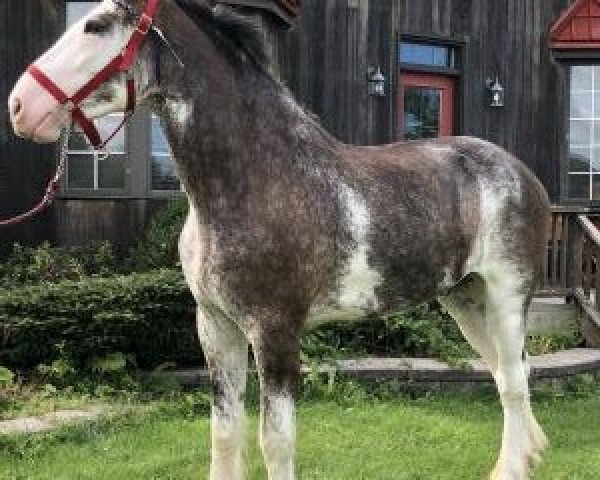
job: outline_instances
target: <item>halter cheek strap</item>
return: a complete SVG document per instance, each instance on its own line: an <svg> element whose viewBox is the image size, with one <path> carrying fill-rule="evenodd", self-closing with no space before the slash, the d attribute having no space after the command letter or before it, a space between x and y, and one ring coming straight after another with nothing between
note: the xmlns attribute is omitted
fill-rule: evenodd
<svg viewBox="0 0 600 480"><path fill-rule="evenodd" d="M122 52L113 59L88 82L70 97L51 79L34 64L28 67L29 74L62 105L70 111L73 119L81 128L94 148L101 149L118 133L134 110L136 102L136 93L135 82L131 68L145 38L152 27L153 21L159 6L159 0L147 0L144 10L139 19L136 28ZM81 103L103 84L115 75L126 71L127 104L125 110L127 114L119 126L106 140L102 141L99 133L93 122L85 116L80 107Z"/></svg>

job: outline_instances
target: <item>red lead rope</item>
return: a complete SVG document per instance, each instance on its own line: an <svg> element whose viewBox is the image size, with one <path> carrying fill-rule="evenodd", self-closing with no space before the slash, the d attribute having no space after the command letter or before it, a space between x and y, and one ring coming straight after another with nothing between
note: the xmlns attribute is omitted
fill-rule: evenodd
<svg viewBox="0 0 600 480"><path fill-rule="evenodd" d="M134 79L130 70L145 38L152 27L159 4L159 0L147 0L144 10L139 19L137 26L123 51L113 59L88 82L70 97L51 79L34 64L30 65L27 70L29 74L61 104L71 112L72 118L81 128L94 148L103 149L121 129L130 117L133 112L136 102L136 92ZM106 140L102 141L99 133L92 120L88 119L80 108L80 104L100 86L116 74L127 71L127 99L126 114L123 120L116 129ZM70 129L70 124L61 150L61 156L56 173L49 182L43 199L29 211L9 219L0 221L0 227L18 224L38 214L50 205L54 199L59 189L59 182L64 172L68 149Z"/></svg>
<svg viewBox="0 0 600 480"><path fill-rule="evenodd" d="M58 192L60 180L65 171L66 161L68 154L68 145L71 127L70 123L63 135L63 143L61 149L60 158L55 175L52 178L47 185L45 193L42 199L32 208L28 211L8 219L0 221L0 227L15 225L23 222L28 219L37 215L51 205Z"/></svg>

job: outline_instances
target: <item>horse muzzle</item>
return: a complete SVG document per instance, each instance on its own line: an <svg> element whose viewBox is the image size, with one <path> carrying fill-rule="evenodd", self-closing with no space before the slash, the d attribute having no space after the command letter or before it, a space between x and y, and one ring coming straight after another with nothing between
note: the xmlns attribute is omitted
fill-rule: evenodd
<svg viewBox="0 0 600 480"><path fill-rule="evenodd" d="M61 129L70 119L69 112L62 108L55 98L37 83L27 71L18 81L8 99L8 109L13 130L16 135L40 143L56 142L60 136Z"/></svg>

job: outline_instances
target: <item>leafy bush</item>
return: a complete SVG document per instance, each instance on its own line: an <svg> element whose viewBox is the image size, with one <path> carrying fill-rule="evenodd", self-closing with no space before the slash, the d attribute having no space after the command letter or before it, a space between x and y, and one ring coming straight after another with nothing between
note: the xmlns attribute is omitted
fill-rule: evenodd
<svg viewBox="0 0 600 480"><path fill-rule="evenodd" d="M0 292L0 362L13 366L29 367L66 358L73 362L73 368L81 369L110 354L120 352L135 360L140 367L147 368L170 361L179 364L202 364L202 354L196 337L195 318L195 303L180 273L175 271L159 271L151 273L105 278L85 278L79 282L67 281L56 284L45 284Z"/></svg>
<svg viewBox="0 0 600 480"><path fill-rule="evenodd" d="M463 358L474 355L452 318L442 312L436 304L424 304L379 318L375 317L356 323L336 323L323 326L307 335L303 340L303 353L309 358L345 357L370 355L387 357L400 356L432 356L450 360Z"/></svg>
<svg viewBox="0 0 600 480"><path fill-rule="evenodd" d="M14 383L15 375L12 371L7 368L0 366L0 388L5 388L10 386Z"/></svg>
<svg viewBox="0 0 600 480"><path fill-rule="evenodd" d="M203 356L197 339L195 321L195 303L179 271L163 270L148 273L111 277L85 277L81 280L26 286L0 291L0 363L12 367L31 367L44 364L37 372L57 381L81 371L93 371L97 375L109 375L129 367L153 368L159 365L203 365ZM475 356L453 320L434 305L422 305L379 318L370 318L358 323L333 323L309 332L302 340L303 362L311 363L330 358L369 356L431 356L451 361ZM569 347L578 339L577 335L560 337L536 337L529 342L534 354Z"/></svg>
<svg viewBox="0 0 600 480"><path fill-rule="evenodd" d="M145 230L138 243L131 249L130 254L126 262L127 268L132 271L141 272L164 268L173 268L179 264L178 247L178 239L188 211L187 199L179 197L169 201L165 208L158 211L154 216Z"/></svg>
<svg viewBox="0 0 600 480"><path fill-rule="evenodd" d="M0 287L9 288L19 285L28 285L43 282L56 282L64 280L78 280L88 276L104 276L114 273L116 269L116 262L113 249L109 242L92 243L84 247L53 247L46 242L36 247L28 248L15 244L6 261L0 264Z"/></svg>
<svg viewBox="0 0 600 480"><path fill-rule="evenodd" d="M537 334L528 336L526 346L527 352L531 355L537 355L564 350L583 346L585 342L580 331L575 329L571 331L556 332L549 335L541 335Z"/></svg>

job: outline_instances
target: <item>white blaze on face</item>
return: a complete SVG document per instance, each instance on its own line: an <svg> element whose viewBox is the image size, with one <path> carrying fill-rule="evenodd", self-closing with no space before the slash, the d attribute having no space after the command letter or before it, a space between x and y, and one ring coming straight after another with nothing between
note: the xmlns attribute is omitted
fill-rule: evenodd
<svg viewBox="0 0 600 480"><path fill-rule="evenodd" d="M85 25L90 20L99 18L103 15L117 12L117 6L110 0L104 0L85 17L68 29L55 45L33 63L43 72L65 93L70 96L77 92L114 58L119 54L127 43L133 31L133 27L126 27L119 21L115 22L109 31L101 34L85 33ZM9 107L15 132L40 142L57 140L62 126L69 120L69 116L55 98L42 87L27 71L14 87L9 99ZM117 111L124 111L126 103L126 89L124 83L115 92L115 97L111 103L95 104L89 100L83 102L82 109L87 116L95 118ZM21 106L18 113L15 107L17 101Z"/></svg>
<svg viewBox="0 0 600 480"><path fill-rule="evenodd" d="M354 308L368 310L376 308L377 304L375 289L382 281L382 276L368 265L368 256L369 246L367 238L370 225L370 214L363 198L355 191L345 185L342 189L353 239L357 244L349 259L344 275L341 280L341 287L338 294L337 301L342 308Z"/></svg>

